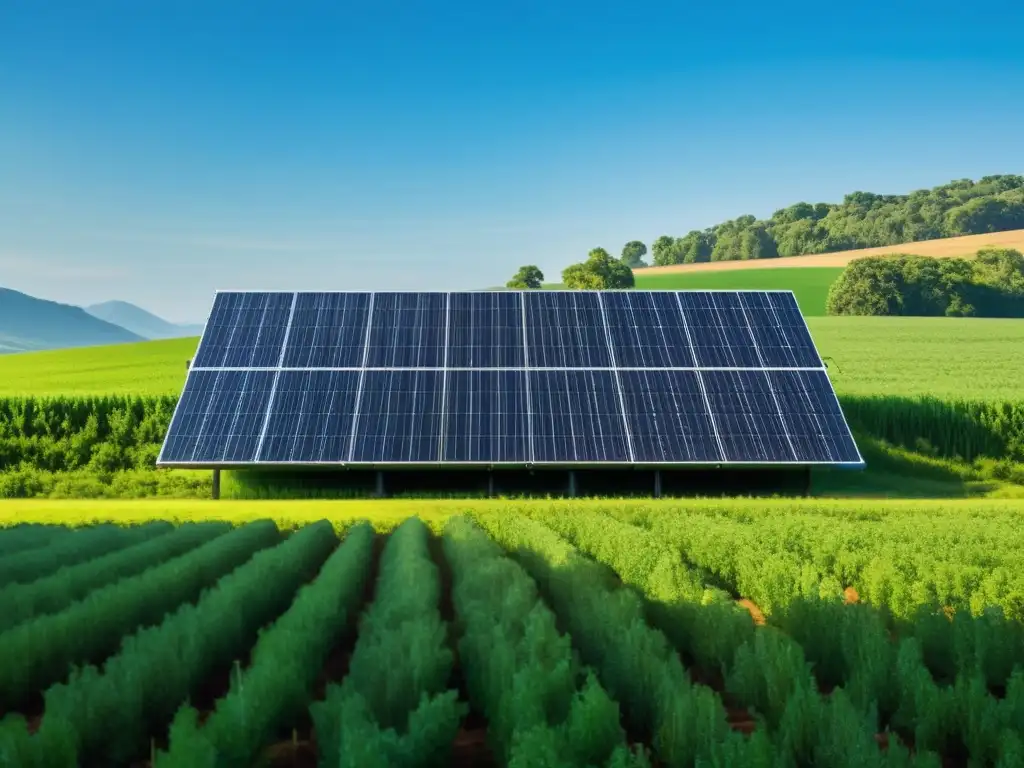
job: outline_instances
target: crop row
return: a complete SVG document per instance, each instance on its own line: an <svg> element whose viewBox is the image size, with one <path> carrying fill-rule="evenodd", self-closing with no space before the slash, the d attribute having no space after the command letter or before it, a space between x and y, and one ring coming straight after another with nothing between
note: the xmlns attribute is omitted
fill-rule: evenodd
<svg viewBox="0 0 1024 768"><path fill-rule="evenodd" d="M688 518L567 511L548 516L539 507L528 513L478 514L450 519L437 541L420 519L410 518L388 536L377 565L375 532L364 522L343 530L342 543L327 520L285 536L268 520L230 529L223 523L203 523L163 529L0 592L0 603L22 612L0 635L0 707L13 714L0 722L0 766L126 765L149 753L155 768L253 765L268 747L309 726L322 763L343 766L450 764L454 739L469 711L487 719L487 741L500 765L640 767L647 766L939 766L943 757L960 754L974 765L1008 768L1024 759L1024 663L1019 625L997 611L947 614L932 609L901 617L867 603L844 604L840 580L803 558L793 546L730 537L733 526L755 527L711 513L693 521L693 527L722 524L716 549L687 549ZM766 626L757 626L736 598L766 587L772 584ZM25 551L63 551L74 536L112 534L94 527L60 536ZM759 573L745 564L749 545L764 566ZM840 587L822 589L830 576Z"/></svg>
<svg viewBox="0 0 1024 768"><path fill-rule="evenodd" d="M623 580L649 597L652 621L664 627L685 657L696 659L703 668L723 670L727 690L745 705L766 715L770 727L782 726L786 709L802 700L804 722L814 722L811 712L825 705L815 691L830 690L829 703L846 698L875 731L885 724L915 744L919 761L929 754L965 750L978 765L994 764L1001 752L1014 755L1023 730L1024 676L1019 625L991 612L977 617L923 611L895 643L881 613L866 605L843 605L841 600L795 595L769 619L770 627L750 634L711 606L697 606L693 580L708 573L691 566L650 532L600 515L562 515L544 519L583 551L613 568ZM774 582L785 569L764 553L756 552L764 565L760 578ZM725 540L715 544L737 558L747 557L737 542ZM758 679L786 684L773 695ZM799 585L800 567L791 566L791 586ZM718 639L714 644L701 644L704 632ZM756 586L756 575L751 570L749 587Z"/></svg>

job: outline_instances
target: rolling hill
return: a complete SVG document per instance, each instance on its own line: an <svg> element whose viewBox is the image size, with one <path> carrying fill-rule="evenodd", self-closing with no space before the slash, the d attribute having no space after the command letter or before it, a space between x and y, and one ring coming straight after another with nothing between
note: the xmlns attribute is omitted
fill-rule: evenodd
<svg viewBox="0 0 1024 768"><path fill-rule="evenodd" d="M1024 252L1024 230L1008 231L922 241L888 246L858 249L830 253L774 258L707 262L644 268L633 270L638 279L656 275L731 270L768 269L796 267L822 267L841 268L858 258L896 254L917 255L938 258L972 258L979 249L988 247L1011 248Z"/></svg>
<svg viewBox="0 0 1024 768"><path fill-rule="evenodd" d="M195 324L177 324L171 323L133 304L122 301L110 301L85 307L85 311L98 318L126 329L144 339L155 340L199 336L202 332L202 326Z"/></svg>
<svg viewBox="0 0 1024 768"><path fill-rule="evenodd" d="M37 298L11 289L0 288L0 353L7 353L49 349L106 345L142 341L141 336L117 325L93 316L82 308Z"/></svg>

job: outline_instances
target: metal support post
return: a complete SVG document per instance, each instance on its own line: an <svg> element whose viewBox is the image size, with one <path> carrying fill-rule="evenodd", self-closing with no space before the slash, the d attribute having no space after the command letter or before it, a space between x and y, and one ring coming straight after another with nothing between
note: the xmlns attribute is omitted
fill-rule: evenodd
<svg viewBox="0 0 1024 768"><path fill-rule="evenodd" d="M217 500L220 498L220 469L212 469L212 499Z"/></svg>
<svg viewBox="0 0 1024 768"><path fill-rule="evenodd" d="M494 497L494 476L493 472L489 471L488 474L488 484L487 491L488 497Z"/></svg>
<svg viewBox="0 0 1024 768"><path fill-rule="evenodd" d="M568 479L569 483L568 494L571 498L576 496L577 492L576 474L574 470L570 470Z"/></svg>
<svg viewBox="0 0 1024 768"><path fill-rule="evenodd" d="M654 483L654 498L660 498L662 494L662 479L660 470L655 470Z"/></svg>
<svg viewBox="0 0 1024 768"><path fill-rule="evenodd" d="M376 471L376 490L375 492L377 497L384 497L384 475L383 471Z"/></svg>

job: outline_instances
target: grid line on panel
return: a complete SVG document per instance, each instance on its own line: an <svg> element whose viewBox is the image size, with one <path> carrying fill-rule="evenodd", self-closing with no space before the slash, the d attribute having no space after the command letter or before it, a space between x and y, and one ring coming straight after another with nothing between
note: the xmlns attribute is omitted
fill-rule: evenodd
<svg viewBox="0 0 1024 768"><path fill-rule="evenodd" d="M196 433L196 437L191 456L191 461L195 461L196 454L212 410L221 386L222 381L222 377L218 376L214 378L211 390L211 396L205 407L202 420Z"/></svg>
<svg viewBox="0 0 1024 768"><path fill-rule="evenodd" d="M533 413L530 376L528 372L530 368L526 301L524 291L519 291L522 316L524 359L525 392L527 415L527 433L528 459L531 464L535 458L533 423Z"/></svg>
<svg viewBox="0 0 1024 768"><path fill-rule="evenodd" d="M740 301L739 306L749 333L751 337L755 352L761 365L761 369L768 384L768 388L780 419L784 436L792 454L795 459L799 458L791 437L789 433L789 429L773 384L772 380L765 369L763 356L750 323L748 312L742 301Z"/></svg>
<svg viewBox="0 0 1024 768"><path fill-rule="evenodd" d="M371 292L369 297L367 325L365 333L363 357L353 410L352 423L349 442L348 459L351 462L355 447L357 424L366 375L366 367L370 346L375 293Z"/></svg>
<svg viewBox="0 0 1024 768"><path fill-rule="evenodd" d="M700 373L700 369L696 369L697 378L700 391L709 415L712 428L719 451L724 462L726 459L726 455L719 429L713 411L703 378ZM677 305L688 344L693 352L695 364L697 362L696 349L694 346L686 316L682 306L678 290L675 296Z"/></svg>
<svg viewBox="0 0 1024 768"><path fill-rule="evenodd" d="M291 332L298 295L297 291L293 296L278 363L278 370L275 372L262 425L253 460L259 462L269 423L284 360L289 338Z"/></svg>
<svg viewBox="0 0 1024 768"><path fill-rule="evenodd" d="M616 359L613 344L602 295L598 293L598 302L605 334L606 342L608 346L614 381L623 421L628 453L631 462L635 461L635 455L631 430L626 412L624 396L618 371L616 367Z"/></svg>
<svg viewBox="0 0 1024 768"><path fill-rule="evenodd" d="M838 410L842 422L848 433L852 436L852 431L847 420L830 377L828 375L827 369L816 346L813 341L806 318L801 310L798 314L806 332L811 340L818 358L822 363L821 369L808 369L811 370L823 370L828 381L829 389ZM864 465L864 460L855 439L853 441L859 463ZM795 302L795 294L793 297Z"/></svg>
<svg viewBox="0 0 1024 768"><path fill-rule="evenodd" d="M527 370L534 371L558 371L565 370L598 371L660 370L669 371L825 371L824 366L696 366L595 366L562 366L534 367L524 366L488 367L471 367L451 366L446 369L441 367L401 366L373 367L338 367L334 366L312 367L244 367L232 366L218 367L214 366L190 369L198 372L263 371L267 372L352 371L408 371L423 370L476 371L480 370L511 371Z"/></svg>
<svg viewBox="0 0 1024 768"><path fill-rule="evenodd" d="M438 440L438 453L439 461L444 461L445 445L448 425L447 418L447 406L448 363L449 347L450 324L451 292L446 294L445 313L445 328L442 367L442 382L440 422Z"/></svg>

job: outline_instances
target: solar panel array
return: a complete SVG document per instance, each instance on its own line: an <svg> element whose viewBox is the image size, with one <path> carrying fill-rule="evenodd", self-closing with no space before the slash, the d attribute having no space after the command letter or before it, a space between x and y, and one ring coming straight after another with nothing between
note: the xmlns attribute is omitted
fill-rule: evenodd
<svg viewBox="0 0 1024 768"><path fill-rule="evenodd" d="M864 464L791 291L626 291L218 293L157 463L163 466L312 465L579 465Z"/></svg>

